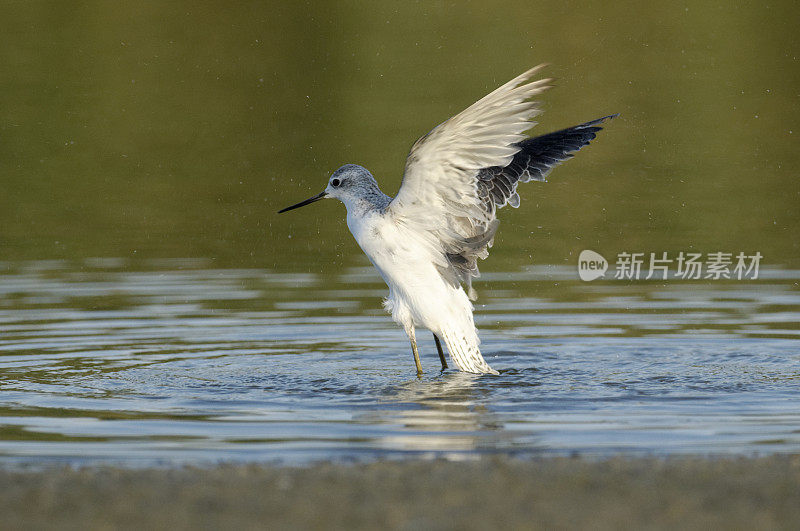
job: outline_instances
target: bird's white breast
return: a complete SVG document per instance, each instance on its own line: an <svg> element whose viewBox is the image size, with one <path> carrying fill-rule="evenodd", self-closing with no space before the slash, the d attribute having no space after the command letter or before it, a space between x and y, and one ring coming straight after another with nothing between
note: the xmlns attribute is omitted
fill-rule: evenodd
<svg viewBox="0 0 800 531"><path fill-rule="evenodd" d="M359 245L390 287L392 287L391 279L401 273L407 267L402 263L414 258L408 239L402 235L402 229L395 224L392 220L377 211L373 211L361 216L347 215L347 223L350 230Z"/></svg>
<svg viewBox="0 0 800 531"><path fill-rule="evenodd" d="M381 275L390 289L387 306L396 322L405 325L423 326L432 330L439 330L448 321L453 322L453 313L458 314L458 320L469 320L471 329L471 305L462 289L445 281L438 268L446 265L446 259L441 251L424 234L420 234L376 210L360 217L348 214L347 223L357 242Z"/></svg>

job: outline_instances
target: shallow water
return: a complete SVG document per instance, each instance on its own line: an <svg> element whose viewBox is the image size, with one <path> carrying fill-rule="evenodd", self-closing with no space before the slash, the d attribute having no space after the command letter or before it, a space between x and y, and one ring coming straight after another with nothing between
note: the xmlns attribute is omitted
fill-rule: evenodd
<svg viewBox="0 0 800 531"><path fill-rule="evenodd" d="M763 454L800 451L800 295L798 270L767 268L756 281L698 282L580 282L570 267L533 267L512 272L483 274L476 314L486 358L502 374L498 377L468 375L451 370L441 373L430 334L419 333L426 376L417 381L407 340L379 306L386 289L369 267L351 267L335 278L252 269L214 269L202 260L153 261L140 271L131 271L124 260L91 260L78 264L58 261L5 263L0 278L0 454L4 463L110 462L134 465L252 461L306 463L322 459L359 460L381 457L437 456L458 459L496 453L516 455Z"/></svg>

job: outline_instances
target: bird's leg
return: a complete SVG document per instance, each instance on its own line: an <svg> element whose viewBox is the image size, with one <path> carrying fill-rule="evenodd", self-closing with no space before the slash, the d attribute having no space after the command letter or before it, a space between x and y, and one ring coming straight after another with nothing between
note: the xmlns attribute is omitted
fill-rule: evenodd
<svg viewBox="0 0 800 531"><path fill-rule="evenodd" d="M406 331L411 343L414 360L416 365L417 373L417 377L421 377L423 373L421 364L413 326L409 326Z"/></svg>
<svg viewBox="0 0 800 531"><path fill-rule="evenodd" d="M433 335L435 340L435 342L438 352L442 366L442 370L444 370L448 368L446 361L438 336L434 333Z"/></svg>

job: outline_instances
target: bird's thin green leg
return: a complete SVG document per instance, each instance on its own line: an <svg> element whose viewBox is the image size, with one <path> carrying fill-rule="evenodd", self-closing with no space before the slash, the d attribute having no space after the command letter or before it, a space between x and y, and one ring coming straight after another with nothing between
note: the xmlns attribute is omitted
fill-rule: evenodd
<svg viewBox="0 0 800 531"><path fill-rule="evenodd" d="M435 340L435 342L438 352L442 366L442 370L447 369L448 367L438 336L434 333L433 335Z"/></svg>
<svg viewBox="0 0 800 531"><path fill-rule="evenodd" d="M417 377L421 377L423 373L416 341L415 336L414 328L410 327L407 331L411 344L415 363L417 371Z"/></svg>

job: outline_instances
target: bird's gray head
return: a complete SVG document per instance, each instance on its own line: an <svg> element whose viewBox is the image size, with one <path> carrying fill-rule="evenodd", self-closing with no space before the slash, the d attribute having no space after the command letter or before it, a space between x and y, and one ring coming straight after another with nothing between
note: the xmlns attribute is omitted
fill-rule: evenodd
<svg viewBox="0 0 800 531"><path fill-rule="evenodd" d="M344 203L347 209L351 213L385 208L391 199L381 192L376 181L370 172L364 167L354 164L346 164L335 171L329 179L326 189L321 193L313 197L279 211L279 214L314 202L327 197L338 199Z"/></svg>
<svg viewBox="0 0 800 531"><path fill-rule="evenodd" d="M353 199L362 198L378 188L377 182L368 170L361 166L354 164L345 164L334 172L329 179L325 192L328 197L336 198L346 204Z"/></svg>

